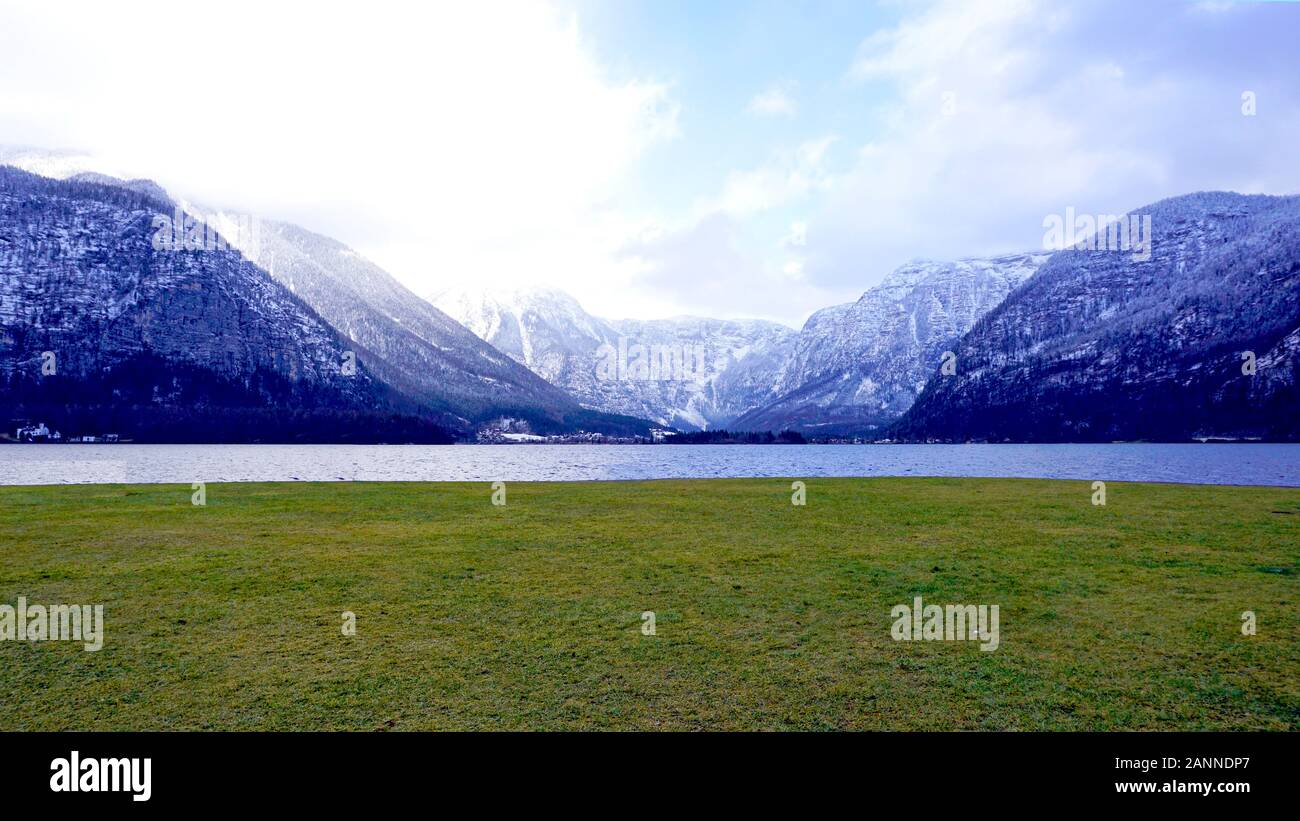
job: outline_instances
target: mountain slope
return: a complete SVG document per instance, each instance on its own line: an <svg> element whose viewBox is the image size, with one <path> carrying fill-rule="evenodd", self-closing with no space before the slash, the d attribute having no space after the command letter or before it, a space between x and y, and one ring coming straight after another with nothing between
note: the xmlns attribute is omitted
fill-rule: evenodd
<svg viewBox="0 0 1300 821"><path fill-rule="evenodd" d="M467 435L480 424L502 416L526 420L531 429L547 433L582 429L617 434L645 433L646 421L584 410L573 398L490 346L399 283L385 271L341 243L297 226L208 208L181 201L177 204L188 214L200 215L239 251L289 289L343 335L375 376L429 410L437 421ZM96 161L86 155L26 148L0 147L0 161L77 181L102 183L170 200L164 189L147 180L126 181L94 171Z"/></svg>
<svg viewBox="0 0 1300 821"><path fill-rule="evenodd" d="M621 433L638 432L646 427L640 420L606 417L583 410L573 398L486 343L437 308L407 289L388 273L343 244L288 223L261 221L255 247L247 249L251 258L323 316L334 328L372 353L368 363L379 378L430 405L460 416L467 426L501 416L526 418L535 430L544 432L582 428ZM218 224L229 215L217 215Z"/></svg>
<svg viewBox="0 0 1300 821"><path fill-rule="evenodd" d="M1047 254L1014 254L986 259L965 259L952 262L917 261L904 265L854 303L829 307L811 316L800 333L789 361L774 377L768 402L735 420L733 428L753 430L797 429L807 433L858 433L875 431L894 421L909 408L936 367L944 351L1045 261Z"/></svg>
<svg viewBox="0 0 1300 821"><path fill-rule="evenodd" d="M377 380L363 361L352 374L344 368L348 347L323 319L235 251L157 249L157 220L171 216L171 204L141 191L89 182L52 180L0 166L0 382L4 389L0 407L6 419L37 417L73 431L101 432L108 426L127 436L154 441L243 441L400 440L445 441L445 433L412 417L417 408Z"/></svg>
<svg viewBox="0 0 1300 821"><path fill-rule="evenodd" d="M1134 213L1151 215L1152 239L1150 259L1142 262L1126 251L1076 250L1059 252L1022 288L975 327L957 346L957 375L933 380L897 429L898 437L917 440L1108 441L1119 439L1185 440L1200 437L1257 437L1295 440L1300 432L1300 197L1245 196L1231 193L1199 193L1165 200ZM1255 375L1242 373L1246 351L1255 353Z"/></svg>
<svg viewBox="0 0 1300 821"><path fill-rule="evenodd" d="M795 332L776 323L754 320L733 321L684 317L661 320L605 320L587 314L570 295L551 289L504 290L453 288L434 295L433 302L487 342L579 399L587 407L652 419L661 424L690 429L719 427L754 405L767 389L768 379L760 375L784 360Z"/></svg>
<svg viewBox="0 0 1300 821"><path fill-rule="evenodd" d="M84 152L61 150L51 150L22 145L0 144L0 165L8 165L41 176L56 179L67 179L79 174L92 174L99 170L110 174L114 173L112 169L101 168L101 162Z"/></svg>

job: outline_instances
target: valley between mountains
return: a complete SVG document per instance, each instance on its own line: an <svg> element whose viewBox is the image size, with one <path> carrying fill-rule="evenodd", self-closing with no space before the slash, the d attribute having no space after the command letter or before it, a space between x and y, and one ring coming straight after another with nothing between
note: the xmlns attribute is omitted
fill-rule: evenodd
<svg viewBox="0 0 1300 821"><path fill-rule="evenodd" d="M594 317L572 295L547 287L505 290L450 280L425 298L343 243L293 224L258 218L252 237L238 214L185 202L146 180L117 180L58 155L0 150L0 382L5 422L40 421L69 435L111 428L136 441L451 442L501 430L530 435L579 433L632 442L656 429L797 432L813 439L883 441L1076 441L1300 438L1300 198L1195 192L1134 210L1151 218L1150 255L1078 248L904 264L855 301L818 310L798 330L765 320L694 317L634 320ZM178 219L228 248L158 248L158 225Z"/></svg>

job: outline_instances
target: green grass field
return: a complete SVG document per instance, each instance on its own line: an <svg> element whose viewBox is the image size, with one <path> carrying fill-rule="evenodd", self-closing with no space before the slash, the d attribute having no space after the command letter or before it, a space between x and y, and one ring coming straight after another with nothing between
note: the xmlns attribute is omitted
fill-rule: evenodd
<svg viewBox="0 0 1300 821"><path fill-rule="evenodd" d="M359 483L207 485L206 507L193 506L189 486L0 487L0 602L104 604L107 637L99 653L72 642L0 642L0 730L859 729L1073 730L1300 729L1300 490L1109 483L1106 507L1093 506L1088 482L930 479L811 479L805 507L791 506L790 479L509 485L506 506L493 507L488 484ZM928 603L999 604L1000 647L981 653L977 642L893 641L889 609L920 594ZM1243 636L1241 613L1256 612L1258 634ZM655 611L657 635L642 635L642 611ZM342 611L356 613L356 636L342 635Z"/></svg>

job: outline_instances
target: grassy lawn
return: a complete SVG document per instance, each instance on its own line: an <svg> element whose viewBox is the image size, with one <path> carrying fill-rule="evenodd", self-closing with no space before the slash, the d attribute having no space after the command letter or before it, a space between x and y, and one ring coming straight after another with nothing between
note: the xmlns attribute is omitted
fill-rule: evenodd
<svg viewBox="0 0 1300 821"><path fill-rule="evenodd" d="M1106 507L1092 506L1089 482L932 479L811 479L804 508L790 505L790 479L508 485L507 506L493 507L487 483L209 484L205 507L192 506L189 486L0 487L0 602L104 604L104 649L87 653L76 642L0 642L0 730L251 729L940 729L1300 729L1300 490L1110 483ZM893 641L890 609L919 595L928 603L1000 605L1000 647L981 653L977 642ZM1241 613L1257 613L1258 635L1242 636ZM642 611L655 611L657 635L642 635ZM341 632L344 610L356 613L356 635Z"/></svg>

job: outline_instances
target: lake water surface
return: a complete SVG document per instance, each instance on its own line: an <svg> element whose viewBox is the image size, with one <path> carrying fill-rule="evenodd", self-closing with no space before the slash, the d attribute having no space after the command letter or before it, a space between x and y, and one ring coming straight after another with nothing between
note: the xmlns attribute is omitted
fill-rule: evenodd
<svg viewBox="0 0 1300 821"><path fill-rule="evenodd" d="M116 445L0 445L0 484L130 483L178 483L234 481L549 481L733 477L849 477L886 476L1009 477L1259 485L1300 486L1300 444L902 445L724 445L708 446L485 445L421 446L346 445Z"/></svg>

